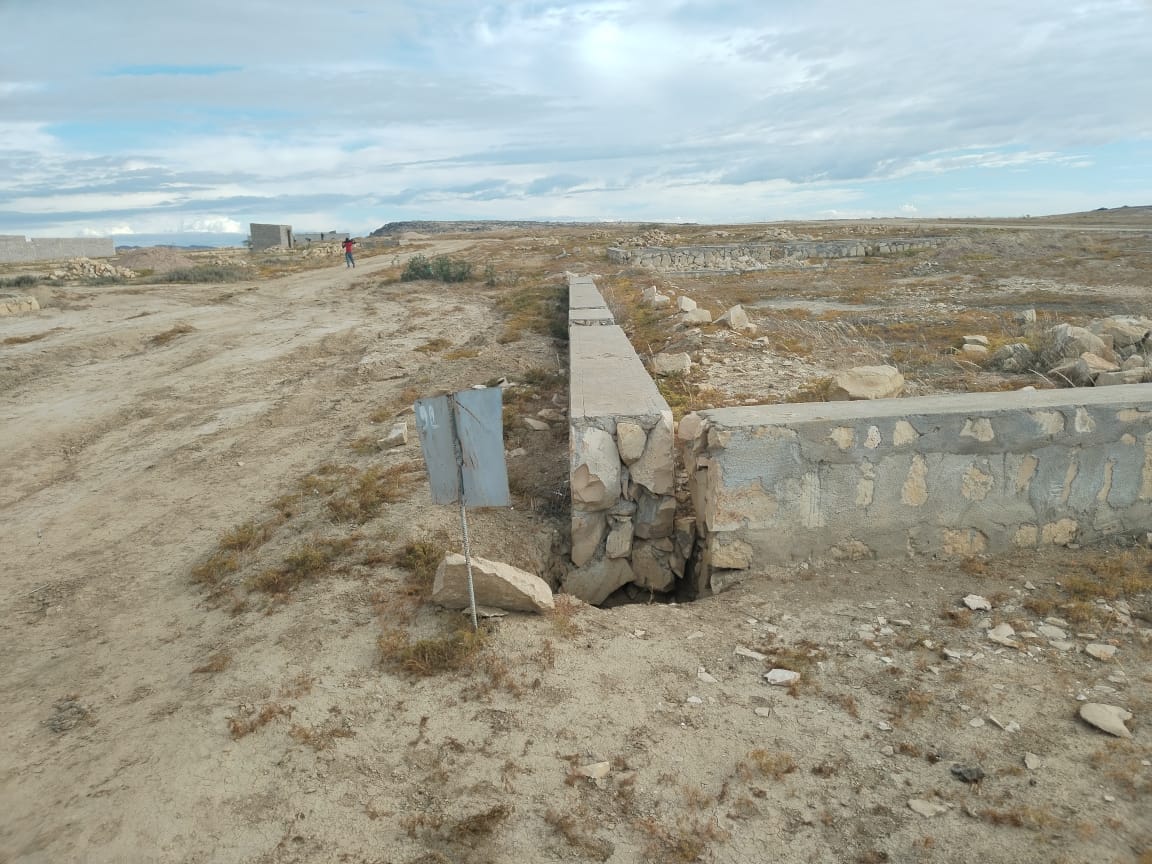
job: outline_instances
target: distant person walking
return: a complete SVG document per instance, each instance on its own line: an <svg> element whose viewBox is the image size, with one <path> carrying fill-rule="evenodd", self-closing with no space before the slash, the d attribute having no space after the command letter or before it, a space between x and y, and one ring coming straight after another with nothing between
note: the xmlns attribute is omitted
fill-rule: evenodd
<svg viewBox="0 0 1152 864"><path fill-rule="evenodd" d="M353 255L353 248L355 244L355 241L349 237L345 239L342 243L345 255L346 268L355 268L355 261Z"/></svg>

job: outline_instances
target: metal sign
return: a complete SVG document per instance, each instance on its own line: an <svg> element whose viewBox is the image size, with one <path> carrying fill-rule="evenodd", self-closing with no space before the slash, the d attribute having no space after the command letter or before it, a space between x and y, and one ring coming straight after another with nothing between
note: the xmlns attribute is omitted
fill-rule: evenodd
<svg viewBox="0 0 1152 864"><path fill-rule="evenodd" d="M501 387L465 390L454 394L418 400L415 404L416 425L429 477L433 502L439 504L461 503L468 508L511 506L504 453Z"/></svg>

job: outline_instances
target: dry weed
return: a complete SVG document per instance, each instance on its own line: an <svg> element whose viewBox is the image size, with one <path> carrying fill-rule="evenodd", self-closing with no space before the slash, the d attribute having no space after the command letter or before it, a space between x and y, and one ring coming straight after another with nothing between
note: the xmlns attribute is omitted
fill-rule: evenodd
<svg viewBox="0 0 1152 864"><path fill-rule="evenodd" d="M202 674L215 674L223 671L230 666L233 658L231 652L227 650L215 651L203 664L193 669L193 673Z"/></svg>
<svg viewBox="0 0 1152 864"><path fill-rule="evenodd" d="M278 703L268 703L257 710L249 708L240 715L228 718L228 727L233 740L238 740L261 728L277 718L290 716L293 710L293 706L285 706Z"/></svg>

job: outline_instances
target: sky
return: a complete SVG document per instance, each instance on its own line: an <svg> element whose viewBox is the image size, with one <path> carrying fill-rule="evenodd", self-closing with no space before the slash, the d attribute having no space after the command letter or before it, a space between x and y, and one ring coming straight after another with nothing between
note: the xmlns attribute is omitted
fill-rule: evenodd
<svg viewBox="0 0 1152 864"><path fill-rule="evenodd" d="M531 219L726 223L828 218L1018 216L1152 204L1152 0L967 0L963 3L826 0L375 0L344 5L292 0L203 0L173 4L147 0L0 0L0 233L40 236L237 235L252 222L290 223L297 232L343 229L361 236L387 222L420 219Z"/></svg>

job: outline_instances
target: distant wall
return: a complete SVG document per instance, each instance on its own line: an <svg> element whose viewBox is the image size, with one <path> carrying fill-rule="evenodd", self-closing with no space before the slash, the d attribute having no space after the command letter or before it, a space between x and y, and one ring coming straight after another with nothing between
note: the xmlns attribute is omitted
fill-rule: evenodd
<svg viewBox="0 0 1152 864"><path fill-rule="evenodd" d="M344 231L328 231L324 232L310 232L296 233L292 236L294 245L307 245L313 243L324 243L341 242L346 238L352 236L350 232Z"/></svg>
<svg viewBox="0 0 1152 864"><path fill-rule="evenodd" d="M27 238L22 235L0 235L0 263L24 263L42 261L51 261L82 257L91 258L101 258L112 257L116 254L113 238Z"/></svg>
<svg viewBox="0 0 1152 864"><path fill-rule="evenodd" d="M700 587L715 586L716 571L748 569L816 557L887 557L921 554L960 556L1095 540L1110 535L1147 532L1152 524L1152 387L1129 386L713 409L684 417L678 427L694 502L701 548L697 571Z"/></svg>
<svg viewBox="0 0 1152 864"><path fill-rule="evenodd" d="M921 250L940 246L947 242L942 238L917 238L911 239L812 241L800 241L752 244L630 248L611 247L607 251L609 259L617 264L631 264L669 272L739 272L769 269L773 266L816 258L823 259L871 256Z"/></svg>
<svg viewBox="0 0 1152 864"><path fill-rule="evenodd" d="M259 250L275 248L291 248L293 244L292 226L286 225L254 223L250 223L251 250Z"/></svg>

